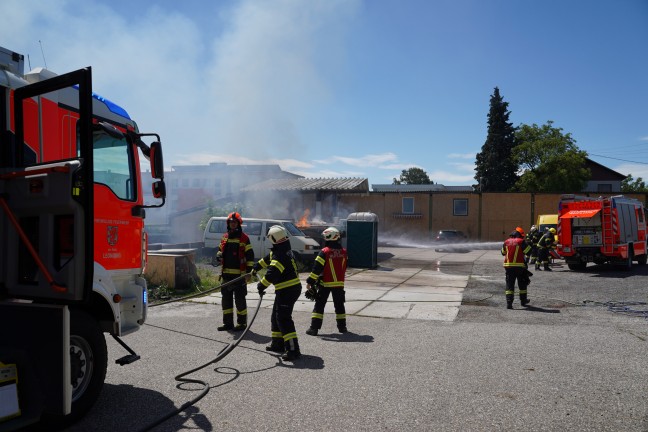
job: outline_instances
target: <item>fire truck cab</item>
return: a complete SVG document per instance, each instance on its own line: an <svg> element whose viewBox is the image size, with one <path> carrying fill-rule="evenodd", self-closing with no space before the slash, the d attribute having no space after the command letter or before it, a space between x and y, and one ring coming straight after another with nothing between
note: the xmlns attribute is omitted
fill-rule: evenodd
<svg viewBox="0 0 648 432"><path fill-rule="evenodd" d="M621 195L617 196L593 198L568 194L562 196L559 205L559 215L557 233L559 238L558 252L565 260L571 270L583 270L589 261L597 264L612 263L621 263L629 270L634 260L641 265L645 265L647 261L646 234L646 212L642 202Z"/></svg>
<svg viewBox="0 0 648 432"><path fill-rule="evenodd" d="M104 333L109 333L129 353L115 362L125 366L140 357L119 338L140 328L147 318L147 286L142 274L146 262L147 240L144 228L145 208L163 206L165 197L164 173L160 139L157 134L143 134L123 108L92 92L92 75L89 67L62 75L40 68L24 74L24 56L0 47L0 218L0 369L16 379L1 393L0 406L10 407L0 414L0 429L16 430L37 421L43 416L71 419L81 416L95 403L103 385L107 367L107 350ZM154 204L144 204L139 154L149 160Z"/></svg>

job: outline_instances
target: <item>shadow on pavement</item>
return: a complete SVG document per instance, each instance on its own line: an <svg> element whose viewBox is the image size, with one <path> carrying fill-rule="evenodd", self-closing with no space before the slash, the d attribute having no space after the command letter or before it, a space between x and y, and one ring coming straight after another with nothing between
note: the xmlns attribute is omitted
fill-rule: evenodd
<svg viewBox="0 0 648 432"><path fill-rule="evenodd" d="M326 334L319 334L323 341L324 340L338 342L353 342L370 343L374 342L373 336L369 335L359 335L352 332L348 332L343 334L336 333Z"/></svg>
<svg viewBox="0 0 648 432"><path fill-rule="evenodd" d="M129 430L138 430L160 419L176 409L175 403L161 393L124 384L116 385L106 383L103 387L100 398L93 409L94 413L80 420L64 429L53 429L49 424L46 429L29 429L33 430L63 430L67 432L86 431L90 430L97 431L109 431L124 430L124 419L130 419ZM183 411L164 422L164 430L180 430L188 426L186 421L191 420L201 431L213 431L213 426L208 418L195 406L189 406ZM105 406L115 407L115 410L105 410ZM116 411L120 415L115 415Z"/></svg>
<svg viewBox="0 0 648 432"><path fill-rule="evenodd" d="M560 310L554 309L549 309L527 305L525 309L529 311L535 312L548 313L560 313Z"/></svg>
<svg viewBox="0 0 648 432"><path fill-rule="evenodd" d="M294 369L304 369L319 370L324 368L324 361L321 357L309 355L302 354L301 357L293 362L284 362L283 360L279 360L278 366Z"/></svg>

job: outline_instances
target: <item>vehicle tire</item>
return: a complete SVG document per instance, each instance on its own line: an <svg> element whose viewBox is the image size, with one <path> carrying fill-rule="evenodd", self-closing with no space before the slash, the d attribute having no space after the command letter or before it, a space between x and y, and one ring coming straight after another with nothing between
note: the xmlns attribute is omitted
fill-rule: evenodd
<svg viewBox="0 0 648 432"><path fill-rule="evenodd" d="M573 271L581 271L585 270L587 263L583 262L580 262L576 263L568 263L568 268Z"/></svg>
<svg viewBox="0 0 648 432"><path fill-rule="evenodd" d="M71 378L73 390L72 399L72 412L68 417L76 419L82 416L91 408L98 398L104 383L107 367L107 348L105 338L97 321L84 311L72 310L70 318L70 336Z"/></svg>
<svg viewBox="0 0 648 432"><path fill-rule="evenodd" d="M644 254L643 255L636 256L638 265L646 265L646 264L648 261L648 255Z"/></svg>

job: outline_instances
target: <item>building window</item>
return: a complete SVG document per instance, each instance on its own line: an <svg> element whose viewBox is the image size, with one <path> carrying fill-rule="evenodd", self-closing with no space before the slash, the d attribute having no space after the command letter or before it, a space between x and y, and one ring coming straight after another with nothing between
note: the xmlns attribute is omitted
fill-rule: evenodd
<svg viewBox="0 0 648 432"><path fill-rule="evenodd" d="M414 212L414 198L412 197L404 197L406 198L402 198L402 213L405 214L413 214Z"/></svg>
<svg viewBox="0 0 648 432"><path fill-rule="evenodd" d="M597 192L608 192L606 193L612 192L612 184L598 184L597 187Z"/></svg>
<svg viewBox="0 0 648 432"><path fill-rule="evenodd" d="M454 199L453 202L453 215L456 216L467 216L468 214L468 200L466 199Z"/></svg>

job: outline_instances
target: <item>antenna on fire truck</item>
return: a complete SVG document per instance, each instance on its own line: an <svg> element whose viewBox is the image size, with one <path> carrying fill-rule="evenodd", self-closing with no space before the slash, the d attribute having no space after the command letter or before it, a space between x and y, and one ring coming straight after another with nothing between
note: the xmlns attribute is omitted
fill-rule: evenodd
<svg viewBox="0 0 648 432"><path fill-rule="evenodd" d="M41 52L42 54L45 67L47 70L47 66L44 54L44 52L41 40L39 40L40 48L41 48ZM30 67L31 69L31 66Z"/></svg>

